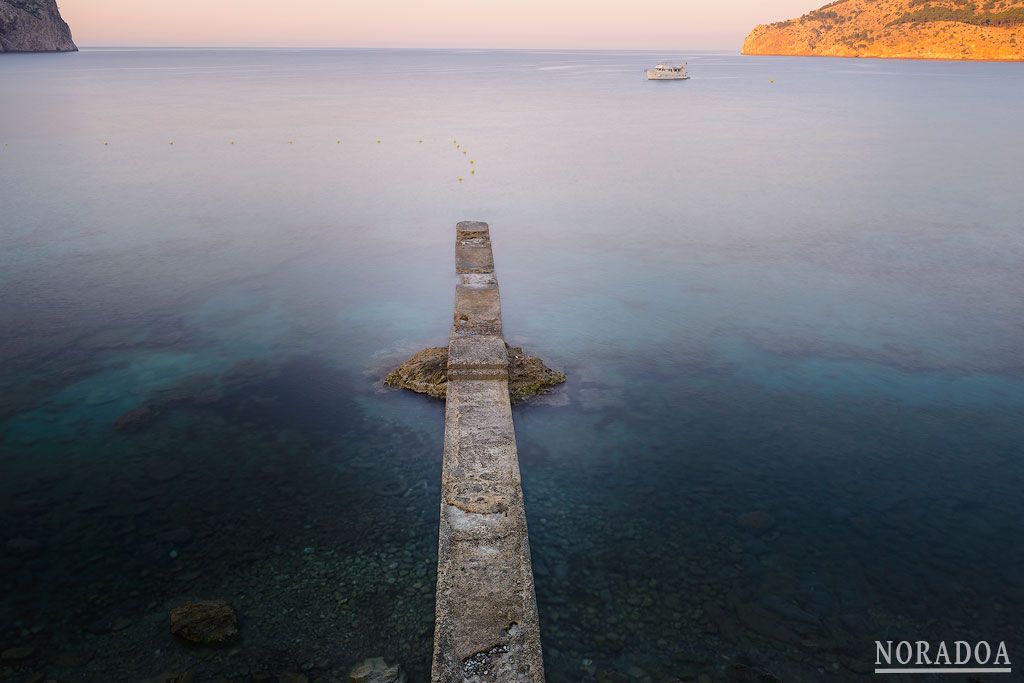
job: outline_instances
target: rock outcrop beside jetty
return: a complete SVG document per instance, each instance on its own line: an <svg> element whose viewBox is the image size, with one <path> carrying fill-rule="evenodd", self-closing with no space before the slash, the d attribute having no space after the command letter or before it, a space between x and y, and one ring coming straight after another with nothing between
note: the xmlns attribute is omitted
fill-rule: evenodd
<svg viewBox="0 0 1024 683"><path fill-rule="evenodd" d="M386 386L405 389L442 399L447 397L447 369L449 348L445 347L425 349L417 353L387 376L384 382ZM511 402L517 403L547 392L566 381L566 375L550 368L539 358L527 355L522 348L506 345L509 358L509 390Z"/></svg>
<svg viewBox="0 0 1024 683"><path fill-rule="evenodd" d="M79 50L73 41L70 28L61 16L56 0L0 0L0 52L71 52Z"/></svg>
<svg viewBox="0 0 1024 683"><path fill-rule="evenodd" d="M741 52L746 55L770 55L1014 61L1024 60L1024 0L1002 0L998 2L970 3L957 0L839 0L798 18L755 27L745 41Z"/></svg>

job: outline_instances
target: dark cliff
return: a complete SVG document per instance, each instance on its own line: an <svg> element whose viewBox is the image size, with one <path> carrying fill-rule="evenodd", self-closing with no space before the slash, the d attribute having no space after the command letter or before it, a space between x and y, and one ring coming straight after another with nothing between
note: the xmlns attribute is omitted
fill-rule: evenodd
<svg viewBox="0 0 1024 683"><path fill-rule="evenodd" d="M73 41L70 28L61 16L55 0L0 0L0 52L61 52L74 51L78 49Z"/></svg>

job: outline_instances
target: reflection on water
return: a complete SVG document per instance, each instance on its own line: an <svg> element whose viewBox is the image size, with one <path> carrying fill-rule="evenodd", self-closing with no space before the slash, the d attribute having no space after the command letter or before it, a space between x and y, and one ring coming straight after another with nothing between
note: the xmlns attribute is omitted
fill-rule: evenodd
<svg viewBox="0 0 1024 683"><path fill-rule="evenodd" d="M431 645L442 412L441 404L380 389L378 379L411 352L444 341L451 312L451 225L468 217L492 222L508 337L569 372L569 383L551 398L517 409L517 426L549 681L749 680L751 667L792 682L869 676L875 639L985 640L1024 644L1019 536L1024 506L1024 284L1019 179L1024 143L1017 121L1024 76L1014 65L766 59L695 55L689 83L649 84L640 76L651 55L622 53L367 51L87 51L77 55L13 56L0 62L0 87L10 95L0 126L0 286L0 491L3 678L112 681L193 670L200 680L260 680L289 671L333 681L363 658L379 655L403 664L413 681L427 680ZM189 598L226 598L241 616L241 639L224 650L186 649L168 634L168 611Z"/></svg>

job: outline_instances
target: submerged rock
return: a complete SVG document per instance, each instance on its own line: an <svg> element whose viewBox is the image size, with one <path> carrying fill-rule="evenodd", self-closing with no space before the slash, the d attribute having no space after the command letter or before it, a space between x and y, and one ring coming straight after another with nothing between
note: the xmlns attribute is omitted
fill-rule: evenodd
<svg viewBox="0 0 1024 683"><path fill-rule="evenodd" d="M775 526L776 520L770 513L762 510L757 510L748 513L742 514L737 517L737 522L740 527L753 532L766 532Z"/></svg>
<svg viewBox="0 0 1024 683"><path fill-rule="evenodd" d="M763 671L744 664L734 663L727 668L725 673L726 679L729 683L782 683L782 680L769 672Z"/></svg>
<svg viewBox="0 0 1024 683"><path fill-rule="evenodd" d="M390 665L381 657L364 660L349 671L349 683L406 683L408 677L399 665Z"/></svg>
<svg viewBox="0 0 1024 683"><path fill-rule="evenodd" d="M159 482L164 482L169 481L179 476L184 470L184 466L182 462L178 460L159 456L154 456L147 461L145 465L146 474L153 480Z"/></svg>
<svg viewBox="0 0 1024 683"><path fill-rule="evenodd" d="M189 642L200 644L220 644L231 640L238 634L236 613L224 600L213 600L188 603L171 611L170 618L170 627L172 634Z"/></svg>
<svg viewBox="0 0 1024 683"><path fill-rule="evenodd" d="M194 683L195 679L195 674L191 672L165 672L153 678L147 679L142 683Z"/></svg>
<svg viewBox="0 0 1024 683"><path fill-rule="evenodd" d="M148 427L156 417L156 412L147 405L143 405L134 409L128 411L119 416L114 425L116 430L124 432L137 431Z"/></svg>
<svg viewBox="0 0 1024 683"><path fill-rule="evenodd" d="M130 433L142 431L149 428L171 411L177 409L189 409L193 410L212 409L230 393L240 393L279 377L285 367L280 364L248 359L236 363L221 374L199 373L184 377L173 385L153 391L142 403L119 416L113 425L117 431Z"/></svg>
<svg viewBox="0 0 1024 683"><path fill-rule="evenodd" d="M35 653L35 648L30 646L23 646L21 647L14 647L4 650L0 656L0 660L8 662L25 660L31 658Z"/></svg>
<svg viewBox="0 0 1024 683"><path fill-rule="evenodd" d="M10 554L18 557L27 558L35 557L41 553L43 549L42 544L34 539L22 538L14 538L7 541L6 548Z"/></svg>
<svg viewBox="0 0 1024 683"><path fill-rule="evenodd" d="M420 351L388 375L384 382L386 386L406 389L438 398L445 398L447 391L447 371L448 347L434 347ZM516 403L547 392L552 388L566 381L566 375L547 367L541 359L526 354L522 348L506 345L509 357L509 389L511 402Z"/></svg>

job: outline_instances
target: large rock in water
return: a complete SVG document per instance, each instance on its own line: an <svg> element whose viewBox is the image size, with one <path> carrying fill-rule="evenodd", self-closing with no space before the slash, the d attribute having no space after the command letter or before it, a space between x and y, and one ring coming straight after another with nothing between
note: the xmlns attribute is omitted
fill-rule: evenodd
<svg viewBox="0 0 1024 683"><path fill-rule="evenodd" d="M748 55L776 55L971 60L1024 60L1024 0L1002 0L986 3L946 0L839 0L795 19L757 26L744 41L742 53Z"/></svg>
<svg viewBox="0 0 1024 683"><path fill-rule="evenodd" d="M406 389L438 398L446 398L448 347L424 348L388 375L384 382L386 386ZM511 402L516 403L545 392L566 381L566 375L548 368L539 358L526 355L523 349L506 345L509 356L509 388Z"/></svg>
<svg viewBox="0 0 1024 683"><path fill-rule="evenodd" d="M408 678L399 665L390 665L381 657L366 660L353 667L349 674L349 683L406 683Z"/></svg>
<svg viewBox="0 0 1024 683"><path fill-rule="evenodd" d="M238 632L236 615L233 609L223 600L213 600L188 603L171 611L170 618L170 631L176 636L192 643L212 645L224 643L234 639Z"/></svg>
<svg viewBox="0 0 1024 683"><path fill-rule="evenodd" d="M0 0L0 52L67 52L79 50L72 39L71 30L61 16L56 0Z"/></svg>

